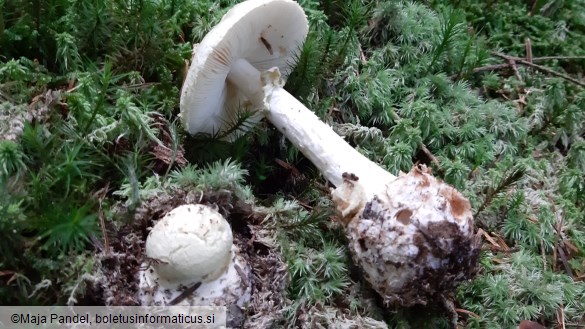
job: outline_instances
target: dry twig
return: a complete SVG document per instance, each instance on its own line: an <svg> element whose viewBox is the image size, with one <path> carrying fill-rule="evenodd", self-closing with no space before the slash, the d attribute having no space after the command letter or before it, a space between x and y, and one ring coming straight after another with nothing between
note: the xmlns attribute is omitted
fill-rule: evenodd
<svg viewBox="0 0 585 329"><path fill-rule="evenodd" d="M513 60L515 64L519 64L531 67L539 71L558 77L562 78L573 83L582 87L585 87L585 82L583 82L567 75L553 70L543 66L532 63L520 58L512 56L497 52L492 52L492 54L496 56L504 59L509 61Z"/></svg>
<svg viewBox="0 0 585 329"><path fill-rule="evenodd" d="M541 250L541 254L543 261L543 270L546 271L547 267L546 256L544 244L544 240L541 240L540 243Z"/></svg>
<svg viewBox="0 0 585 329"><path fill-rule="evenodd" d="M429 157L434 164L440 169L440 162L428 148L423 144L422 143L421 148L422 152L428 157Z"/></svg>
<svg viewBox="0 0 585 329"><path fill-rule="evenodd" d="M104 254L109 256L110 250L110 245L106 225L105 219L102 205L104 197L105 198L109 188L109 182L107 182L105 186L101 189L97 191L94 195L98 200L99 204L99 213L98 218L99 216L100 229L101 229L104 241Z"/></svg>
<svg viewBox="0 0 585 329"><path fill-rule="evenodd" d="M530 38L526 38L525 41L526 56L526 60L531 63L533 63L533 58L531 41Z"/></svg>
<svg viewBox="0 0 585 329"><path fill-rule="evenodd" d="M554 60L561 60L565 61L578 60L585 60L585 56L545 56L543 57L537 57L532 59L532 62L538 62Z"/></svg>
<svg viewBox="0 0 585 329"><path fill-rule="evenodd" d="M473 68L472 73L478 73L488 71L496 71L509 68L514 69L515 77L518 70L514 68L518 64L528 66L547 74L559 77L585 88L585 82L583 82L567 75L534 63L537 62L556 60L585 60L585 56L551 56L530 58L531 54L527 54L528 61L521 58L507 55L501 53L493 52L494 55L510 61L505 64L495 64ZM455 79L459 78L459 73L450 77L451 79Z"/></svg>
<svg viewBox="0 0 585 329"><path fill-rule="evenodd" d="M557 313L557 322L559 326L560 329L564 329L566 328L565 325L564 306L562 302Z"/></svg>
<svg viewBox="0 0 585 329"><path fill-rule="evenodd" d="M477 314L471 311L463 309L457 308L455 310L456 312L466 314L471 316L475 318L479 318L481 317Z"/></svg>

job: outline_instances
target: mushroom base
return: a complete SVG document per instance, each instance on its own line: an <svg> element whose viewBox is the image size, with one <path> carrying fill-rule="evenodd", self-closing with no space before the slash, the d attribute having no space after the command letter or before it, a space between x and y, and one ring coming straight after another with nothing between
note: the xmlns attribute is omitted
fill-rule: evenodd
<svg viewBox="0 0 585 329"><path fill-rule="evenodd" d="M383 298L386 305L411 306L417 304L425 304L431 299L450 291L473 274L479 255L479 240L473 235L472 218L469 202L452 187L436 179L424 169L415 168L408 174L402 174L388 186L387 190L366 203L360 215L349 222L346 229L354 262L362 268L365 278Z"/></svg>
<svg viewBox="0 0 585 329"><path fill-rule="evenodd" d="M245 309L251 298L251 270L244 258L239 253L238 247L232 246L232 258L226 272L215 280L208 282L194 282L187 284L173 284L159 277L155 269L147 263L142 264L144 269L140 272L139 299L142 305L149 306L163 306L167 305L188 306L227 306L228 314L227 321L228 327L240 327L244 320ZM191 293L185 296L185 291L197 284L201 284Z"/></svg>

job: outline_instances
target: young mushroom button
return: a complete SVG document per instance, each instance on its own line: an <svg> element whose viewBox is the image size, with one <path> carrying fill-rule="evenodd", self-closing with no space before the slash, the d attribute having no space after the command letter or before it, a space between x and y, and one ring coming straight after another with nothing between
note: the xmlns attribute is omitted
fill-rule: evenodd
<svg viewBox="0 0 585 329"><path fill-rule="evenodd" d="M229 310L228 323L240 322L246 305L251 297L250 277L251 270L233 242L232 232L229 224L219 213L210 207L198 204L199 205L185 205L175 208L154 225L149 234L145 245L147 260L140 271L139 298L142 305L149 306L181 305L186 306L227 306Z"/></svg>
<svg viewBox="0 0 585 329"><path fill-rule="evenodd" d="M235 105L249 105L260 112L305 155L336 188L332 195L346 228L354 261L362 267L365 277L388 304L413 305L441 295L469 277L476 263L479 249L473 234L473 223L470 204L458 191L433 177L425 167L416 167L408 174L394 176L358 152L301 103L284 90L281 72L286 76L291 68L285 66L296 54L307 33L307 20L301 7L292 0L251 0L235 5L199 45L182 92L181 103L182 119L189 133L210 132L207 123L218 124L213 129L221 129L219 125Z"/></svg>

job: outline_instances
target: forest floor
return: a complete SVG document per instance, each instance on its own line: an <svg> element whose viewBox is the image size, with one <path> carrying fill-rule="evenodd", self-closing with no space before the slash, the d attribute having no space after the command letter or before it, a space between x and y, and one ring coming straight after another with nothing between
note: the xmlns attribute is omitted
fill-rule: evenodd
<svg viewBox="0 0 585 329"><path fill-rule="evenodd" d="M266 121L227 143L224 132L213 136L187 136L178 117L180 93L194 47L238 0L213 0L0 0L0 305L136 305L137 271L145 260L144 243L149 227L174 207L188 202L212 205L229 219L236 239L254 265L254 289L272 303L253 302L246 327L359 328L449 328L450 320L442 306L386 307L364 281L350 257L345 236L330 199L327 183L310 162ZM584 328L585 320L585 0L444 1L300 0L309 20L309 33L285 88L367 157L395 175L422 163L432 168L434 174L463 193L471 202L476 232L482 236L482 248L477 273L448 297L454 304L460 328L516 328L522 320L536 321L548 328ZM229 132L247 130L249 113L241 112L230 125Z"/></svg>

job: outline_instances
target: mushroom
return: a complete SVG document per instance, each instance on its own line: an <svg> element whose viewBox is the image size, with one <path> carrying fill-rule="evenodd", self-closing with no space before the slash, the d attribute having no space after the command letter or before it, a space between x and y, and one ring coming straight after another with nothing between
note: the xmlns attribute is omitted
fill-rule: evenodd
<svg viewBox="0 0 585 329"><path fill-rule="evenodd" d="M336 188L331 193L347 232L354 261L363 269L366 278L387 304L410 305L427 302L430 298L442 296L460 282L468 278L477 261L479 248L473 233L473 220L469 201L452 187L434 178L424 166L414 168L410 173L394 176L358 152L311 111L282 88L284 84L281 72L286 76L291 68L279 66L298 54L298 48L307 34L307 20L301 7L292 0L249 0L233 7L222 20L200 43L182 91L181 117L189 133L209 132L209 123L219 125L233 104L246 104L261 113L303 153Z"/></svg>
<svg viewBox="0 0 585 329"><path fill-rule="evenodd" d="M243 311L251 296L250 274L251 270L238 247L233 244L233 236L229 223L216 210L201 204L180 206L167 213L152 229L147 238L145 247L147 259L140 272L139 299L142 305L149 306L181 305L186 306L227 306L229 311L228 323L237 326L243 319Z"/></svg>
<svg viewBox="0 0 585 329"><path fill-rule="evenodd" d="M289 0L255 0L243 2L233 7L194 49L191 65L182 88L182 95L180 103L182 121L187 131L192 134L201 133L211 134L224 131L237 115L238 110L253 110L262 104L263 97L260 72L276 66L280 71L287 75L290 69L290 64L296 56L299 47L305 39L308 29L307 20L303 11L296 2ZM257 111L249 122L258 122L263 116ZM237 137L237 133L229 138Z"/></svg>

